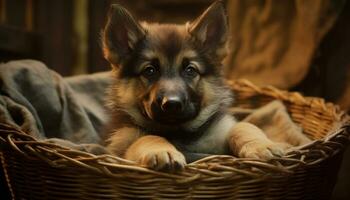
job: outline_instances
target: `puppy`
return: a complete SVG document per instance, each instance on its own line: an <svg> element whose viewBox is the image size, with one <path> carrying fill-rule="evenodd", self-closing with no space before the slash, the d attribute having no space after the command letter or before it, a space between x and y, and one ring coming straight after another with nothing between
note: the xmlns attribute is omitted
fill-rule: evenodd
<svg viewBox="0 0 350 200"><path fill-rule="evenodd" d="M227 19L222 1L216 1L208 9L193 22L179 25L137 22L128 11L119 5L112 5L102 37L104 56L110 62L115 79L108 92L108 103L111 113L111 120L108 126L108 137L106 144L109 151L115 155L138 162L142 166L157 170L168 170L172 171L182 169L187 162L182 152L189 152L211 154L231 154L241 157L251 157L265 159L269 159L275 155L283 155L283 148L280 144L270 141L261 130L250 123L244 122L236 123L235 119L228 113L228 107L232 104L233 96L222 75L222 61L226 54L227 26Z"/></svg>

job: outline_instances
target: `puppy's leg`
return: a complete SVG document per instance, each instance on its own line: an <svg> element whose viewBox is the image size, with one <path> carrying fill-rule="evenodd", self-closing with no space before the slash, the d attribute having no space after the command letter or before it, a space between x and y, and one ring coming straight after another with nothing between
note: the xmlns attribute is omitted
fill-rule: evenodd
<svg viewBox="0 0 350 200"><path fill-rule="evenodd" d="M143 135L139 129L135 128L126 127L117 130L113 133L111 135L106 142L107 144L107 150L112 154L123 158L126 151L129 147L133 143L139 138L143 136Z"/></svg>
<svg viewBox="0 0 350 200"><path fill-rule="evenodd" d="M284 154L284 150L289 147L287 144L281 143L275 143L268 139L264 133L259 128L252 124L245 122L240 122L233 126L229 138L229 145L234 154L240 157L257 158L266 160L271 159L274 155L281 156Z"/></svg>
<svg viewBox="0 0 350 200"><path fill-rule="evenodd" d="M164 138L157 136L152 135L149 135L141 137L128 148L125 154L125 158L131 160L135 161L139 163L143 166L157 170L175 171L183 169L186 163L185 157L171 144Z"/></svg>
<svg viewBox="0 0 350 200"><path fill-rule="evenodd" d="M281 101L275 100L264 106L260 108L243 120L253 124L257 126L262 129L269 139L276 142L281 142L288 143L294 146L299 146L311 142L309 138L302 133L302 129L295 124L290 117L284 105Z"/></svg>

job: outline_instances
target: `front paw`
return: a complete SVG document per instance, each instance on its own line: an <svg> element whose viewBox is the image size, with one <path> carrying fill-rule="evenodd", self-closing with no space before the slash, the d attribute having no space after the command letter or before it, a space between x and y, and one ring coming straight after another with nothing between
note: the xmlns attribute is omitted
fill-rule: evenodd
<svg viewBox="0 0 350 200"><path fill-rule="evenodd" d="M152 151L146 152L142 155L140 157L138 161L142 166L152 169L156 170L165 171L171 171L171 172L175 171L179 171L183 169L186 164L186 162L185 158L183 154L176 150L165 150L161 151Z"/></svg>
<svg viewBox="0 0 350 200"><path fill-rule="evenodd" d="M239 152L239 157L250 158L255 158L265 160L269 160L274 157L280 157L284 155L285 154L285 150L290 147L290 145L282 143L276 143L269 141L259 140L255 140L257 141L253 141L246 143L248 144L243 145Z"/></svg>

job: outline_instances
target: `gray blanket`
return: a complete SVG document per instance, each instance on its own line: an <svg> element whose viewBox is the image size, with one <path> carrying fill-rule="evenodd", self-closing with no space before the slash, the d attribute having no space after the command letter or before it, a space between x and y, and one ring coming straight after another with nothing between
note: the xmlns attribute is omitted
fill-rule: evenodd
<svg viewBox="0 0 350 200"><path fill-rule="evenodd" d="M106 122L107 118L104 109L104 92L111 79L108 72L89 75L85 75L63 78L60 75L49 69L43 63L32 60L21 60L0 64L0 122L8 123L22 130L39 139L54 138L48 140L50 141L82 150L90 146L84 145L91 143L98 144L101 139L100 135L102 125Z"/></svg>

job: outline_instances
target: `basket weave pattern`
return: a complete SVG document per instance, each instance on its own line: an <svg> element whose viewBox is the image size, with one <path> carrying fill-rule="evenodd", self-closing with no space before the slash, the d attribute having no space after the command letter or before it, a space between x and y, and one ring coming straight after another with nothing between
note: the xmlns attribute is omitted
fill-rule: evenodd
<svg viewBox="0 0 350 200"><path fill-rule="evenodd" d="M6 179L13 199L179 199L327 199L331 194L344 150L349 141L350 130L349 117L332 104L326 103L320 98L306 98L297 93L292 93L269 87L259 88L247 81L241 80L229 83L235 93L235 105L244 108L256 108L276 99L283 101L294 121L302 127L304 131L310 138L314 139L312 143L289 151L283 158L275 158L268 162L252 159L236 158L232 156L217 155L208 157L187 165L183 172L174 174L159 172L140 167L133 162L109 155L98 156L80 151L69 149L50 143L41 142L23 132L5 124L0 124L0 141L4 147L1 151L1 160Z"/></svg>

